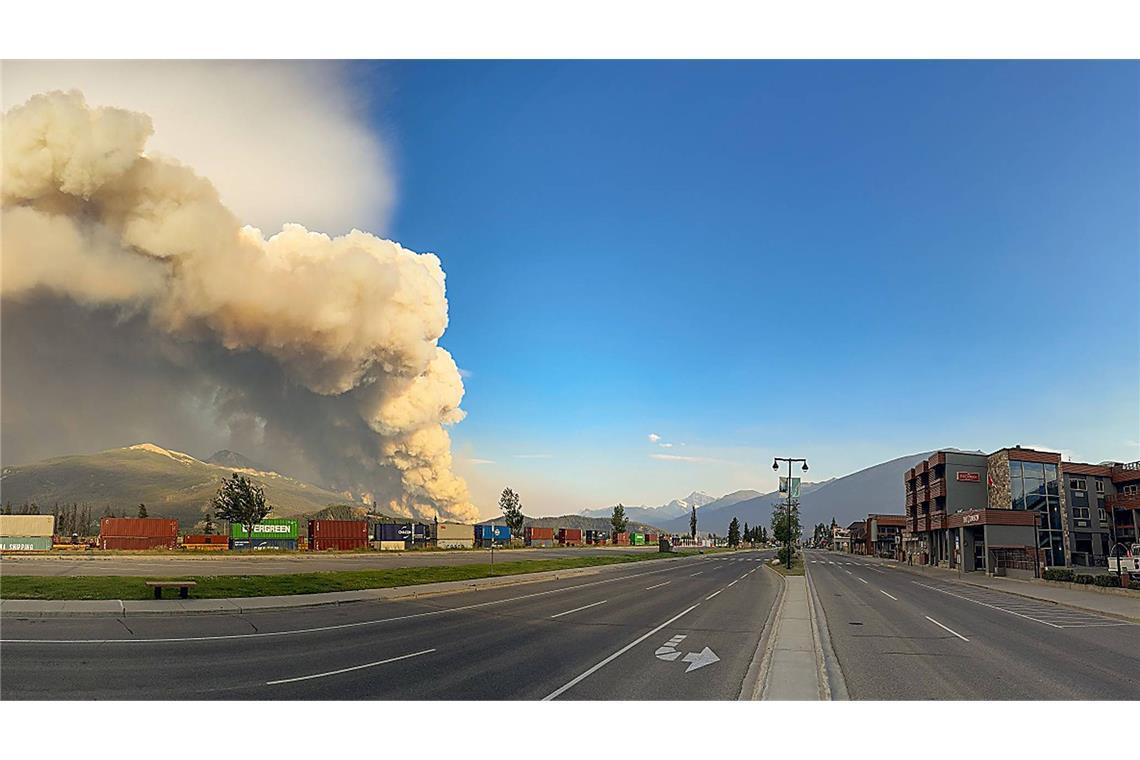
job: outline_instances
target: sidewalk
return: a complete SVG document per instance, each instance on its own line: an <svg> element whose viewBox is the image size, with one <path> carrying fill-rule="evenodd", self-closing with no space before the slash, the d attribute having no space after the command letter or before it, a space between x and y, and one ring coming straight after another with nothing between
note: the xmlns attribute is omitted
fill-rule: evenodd
<svg viewBox="0 0 1140 760"><path fill-rule="evenodd" d="M787 576L785 580L784 596L776 616L775 628L762 672L761 700L821 700L825 691L821 678L820 665L822 657L814 630L815 624L811 610L807 580L804 576Z"/></svg>
<svg viewBox="0 0 1140 760"><path fill-rule="evenodd" d="M480 590L599 574L609 570L631 567L625 563L550 571L468 580L421 584L409 586L309 594L208 599L116 600L28 600L0 599L0 617L108 616L121 617L148 615L205 614L240 614L248 612L352 603L364 601L388 601ZM650 566L656 567L686 557L682 555L653 561Z"/></svg>
<svg viewBox="0 0 1140 760"><path fill-rule="evenodd" d="M913 566L869 556L843 554L842 556L857 556L861 559L876 562L882 566L928 577L933 577L1052 603L1140 623L1140 593L1107 593L1103 590L1072 588L1068 585L1032 579L1023 580L1004 577L990 577L981 572L963 573L944 568Z"/></svg>

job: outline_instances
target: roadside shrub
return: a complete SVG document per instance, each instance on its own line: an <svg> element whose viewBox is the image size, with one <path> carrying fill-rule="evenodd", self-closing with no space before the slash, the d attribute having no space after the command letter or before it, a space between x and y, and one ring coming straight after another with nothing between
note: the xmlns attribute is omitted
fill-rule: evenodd
<svg viewBox="0 0 1140 760"><path fill-rule="evenodd" d="M1140 590L1140 581L1134 580L1130 580L1128 586L1129 589L1134 590Z"/></svg>
<svg viewBox="0 0 1140 760"><path fill-rule="evenodd" d="M1078 584L1086 585L1090 585L1094 583L1094 576L1087 574L1077 574L1074 578L1074 582Z"/></svg>
<svg viewBox="0 0 1140 760"><path fill-rule="evenodd" d="M1102 574L1095 576L1094 582L1096 586L1107 587L1120 587L1120 582L1116 577L1108 574Z"/></svg>
<svg viewBox="0 0 1140 760"><path fill-rule="evenodd" d="M787 547L783 547L778 550L778 557L780 564L786 567L790 564L789 561L791 555Z"/></svg>
<svg viewBox="0 0 1140 760"><path fill-rule="evenodd" d="M1069 582L1073 582L1073 571L1067 568L1047 568L1044 573L1044 579L1048 581Z"/></svg>

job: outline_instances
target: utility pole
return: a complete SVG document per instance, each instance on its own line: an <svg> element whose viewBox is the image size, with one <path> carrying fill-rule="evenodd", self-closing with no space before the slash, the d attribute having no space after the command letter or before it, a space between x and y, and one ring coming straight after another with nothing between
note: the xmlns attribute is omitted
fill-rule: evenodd
<svg viewBox="0 0 1140 760"><path fill-rule="evenodd" d="M787 530L786 546L787 550L787 567L790 571L793 564L792 537L791 532L792 523L791 519L793 506L793 487L792 464L796 462L802 463L802 471L808 471L808 464L805 458L774 457L772 469L778 472L779 468L779 462L786 462L788 466L786 512Z"/></svg>

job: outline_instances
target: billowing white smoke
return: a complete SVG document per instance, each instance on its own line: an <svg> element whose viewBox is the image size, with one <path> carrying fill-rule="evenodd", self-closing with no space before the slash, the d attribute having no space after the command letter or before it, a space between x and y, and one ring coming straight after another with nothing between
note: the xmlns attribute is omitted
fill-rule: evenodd
<svg viewBox="0 0 1140 760"><path fill-rule="evenodd" d="M6 319L23 319L49 301L69 305L51 309L51 319L72 310L83 320L139 332L136 351L153 351L163 362L207 378L213 407L235 425L253 424L315 466L326 484L364 494L399 512L467 519L477 517L464 482L453 474L447 426L461 420L462 381L451 355L437 344L448 323L443 274L439 259L356 230L335 239L292 224L270 237L242 224L220 201L212 183L172 160L148 156L143 150L152 128L147 115L110 108L90 108L76 91L42 94L5 113L3 124L2 292ZM5 347L5 365L21 361Z"/></svg>

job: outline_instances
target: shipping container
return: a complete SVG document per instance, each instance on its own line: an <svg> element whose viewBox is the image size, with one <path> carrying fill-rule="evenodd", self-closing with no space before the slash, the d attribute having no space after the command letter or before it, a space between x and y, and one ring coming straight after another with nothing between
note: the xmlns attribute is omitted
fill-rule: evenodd
<svg viewBox="0 0 1140 760"><path fill-rule="evenodd" d="M409 541L413 535L416 542L422 542L426 540L428 531L426 525L421 523L379 523L374 526L373 541Z"/></svg>
<svg viewBox="0 0 1140 760"><path fill-rule="evenodd" d="M0 551L12 552L17 551L50 551L53 546L53 540L51 536L6 536L0 537Z"/></svg>
<svg viewBox="0 0 1140 760"><path fill-rule="evenodd" d="M178 534L178 521L173 519L153 518L113 518L109 517L100 519L100 537L127 537L168 538L174 541Z"/></svg>
<svg viewBox="0 0 1140 760"><path fill-rule="evenodd" d="M401 540L380 540L372 542L372 548L381 551L404 551L407 547L406 541Z"/></svg>
<svg viewBox="0 0 1140 760"><path fill-rule="evenodd" d="M558 529L558 543L566 546L581 545L583 541L582 533L582 529L563 528Z"/></svg>
<svg viewBox="0 0 1140 760"><path fill-rule="evenodd" d="M646 541L645 538L645 534L641 533L634 532L629 534L629 543L632 545L645 545Z"/></svg>
<svg viewBox="0 0 1140 760"><path fill-rule="evenodd" d="M254 525L253 539L296 540L299 534L298 525L298 520L286 518L267 518ZM231 523L230 528L230 539L247 539L248 537L245 526Z"/></svg>
<svg viewBox="0 0 1140 760"><path fill-rule="evenodd" d="M511 539L511 531L509 526L505 525L494 525L485 524L474 526L475 536L476 540L481 541L489 541L493 539L497 544L502 544L509 543Z"/></svg>
<svg viewBox="0 0 1140 760"><path fill-rule="evenodd" d="M532 539L526 543L526 546L534 548L547 548L556 546L554 539Z"/></svg>
<svg viewBox="0 0 1140 760"><path fill-rule="evenodd" d="M226 536L218 534L192 534L183 536L183 545L190 544L215 544L228 545L228 540Z"/></svg>
<svg viewBox="0 0 1140 760"><path fill-rule="evenodd" d="M616 545L630 545L630 534L627 532L620 532L614 534L613 539L613 543Z"/></svg>
<svg viewBox="0 0 1140 760"><path fill-rule="evenodd" d="M51 537L55 530L55 515L0 515L0 537Z"/></svg>
<svg viewBox="0 0 1140 760"><path fill-rule="evenodd" d="M555 536L554 528L533 526L527 526L524 530L524 535L527 540L536 539L546 539L553 540Z"/></svg>
<svg viewBox="0 0 1140 760"><path fill-rule="evenodd" d="M474 527L468 524L444 522L433 523L431 533L433 540L469 540L473 541L475 536Z"/></svg>
<svg viewBox="0 0 1140 760"><path fill-rule="evenodd" d="M309 522L308 529L308 542L310 550L318 551L331 550L352 550L364 548L368 548L369 543L368 522L363 520L314 520Z"/></svg>
<svg viewBox="0 0 1140 760"><path fill-rule="evenodd" d="M655 533L646 533L644 537L646 544L657 544L659 539L659 534Z"/></svg>
<svg viewBox="0 0 1140 760"><path fill-rule="evenodd" d="M168 549L175 549L177 545L177 536L164 537L160 536L108 536L100 534L98 547L107 550L123 550Z"/></svg>
<svg viewBox="0 0 1140 760"><path fill-rule="evenodd" d="M259 539L255 538L253 541L253 551L295 551L297 548L297 541L293 539ZM250 541L246 539L230 539L230 547L235 550L249 550Z"/></svg>

